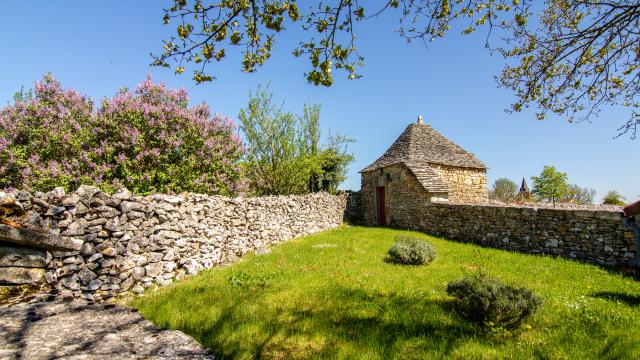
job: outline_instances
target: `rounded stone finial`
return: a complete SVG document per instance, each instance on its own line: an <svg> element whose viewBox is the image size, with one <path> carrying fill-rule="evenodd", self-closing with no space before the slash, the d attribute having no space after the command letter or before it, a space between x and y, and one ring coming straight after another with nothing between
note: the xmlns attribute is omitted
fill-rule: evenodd
<svg viewBox="0 0 640 360"><path fill-rule="evenodd" d="M419 124L423 124L423 117L424 116L420 115L419 114L417 123Z"/></svg>

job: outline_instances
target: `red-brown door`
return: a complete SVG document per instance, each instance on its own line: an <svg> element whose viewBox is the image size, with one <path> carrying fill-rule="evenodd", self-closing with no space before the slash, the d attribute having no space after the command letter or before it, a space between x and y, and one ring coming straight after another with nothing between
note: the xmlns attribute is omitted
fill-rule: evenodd
<svg viewBox="0 0 640 360"><path fill-rule="evenodd" d="M377 187L377 213L378 225L382 226L386 225L386 219L385 192L385 187Z"/></svg>

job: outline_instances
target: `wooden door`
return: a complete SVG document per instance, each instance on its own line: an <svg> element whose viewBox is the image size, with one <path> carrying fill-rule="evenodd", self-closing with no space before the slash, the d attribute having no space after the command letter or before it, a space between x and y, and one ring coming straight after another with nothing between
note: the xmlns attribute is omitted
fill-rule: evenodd
<svg viewBox="0 0 640 360"><path fill-rule="evenodd" d="M385 194L385 187L377 187L377 215L378 225L383 226L387 225L386 224L386 217Z"/></svg>

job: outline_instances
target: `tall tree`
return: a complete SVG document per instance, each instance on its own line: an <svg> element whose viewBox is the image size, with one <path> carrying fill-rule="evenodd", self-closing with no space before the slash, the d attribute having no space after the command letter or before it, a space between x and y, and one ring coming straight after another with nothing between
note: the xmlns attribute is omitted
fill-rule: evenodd
<svg viewBox="0 0 640 360"><path fill-rule="evenodd" d="M621 205L619 206L625 205L625 197L620 194L617 191L613 190L607 193L603 199L603 204L610 205Z"/></svg>
<svg viewBox="0 0 640 360"><path fill-rule="evenodd" d="M346 147L351 140L341 136L331 137L326 145L319 144L321 136L319 119L320 113L320 105L305 105L301 116L283 110L282 106L278 106L273 103L273 95L267 88L259 87L255 94L251 93L247 107L239 112L241 127L246 139L247 151L245 157L246 162L245 166L247 176L250 180L254 192L259 195L278 195L299 194L320 191L335 191L340 183L345 179L346 168L353 158L347 151Z"/></svg>
<svg viewBox="0 0 640 360"><path fill-rule="evenodd" d="M29 89L25 91L24 86L21 86L20 90L15 92L13 97L14 103L23 102L27 102L33 99L33 90Z"/></svg>
<svg viewBox="0 0 640 360"><path fill-rule="evenodd" d="M619 133L630 132L634 138L640 119L638 96L640 89L640 3L636 0L587 1L579 0L550 0L542 4L527 0L472 0L466 1L436 0L390 0L368 10L371 15L365 15L365 8L353 0L317 0L302 12L295 1L254 0L211 2L204 0L174 0L173 5L165 10L164 23L176 25L176 35L164 40L163 50L154 56L154 65L167 67L174 66L176 74L184 73L186 63L194 63L193 78L197 83L214 80L206 65L224 59L228 47L241 48L243 72L253 72L269 59L277 36L298 20L310 36L301 40L293 52L295 57L306 56L311 66L305 77L311 84L332 86L334 70L345 73L349 79L361 78L358 68L363 67L364 59L357 51L356 23L389 11L398 10L401 21L399 34L408 40L432 41L444 37L453 28L467 35L483 27L487 29L487 46L503 55L507 61L498 81L500 85L513 91L516 97L510 111L519 111L531 105L538 107L537 117L542 120L550 113L563 114L570 120L588 120L604 106L621 105L629 107L631 115L619 129Z"/></svg>
<svg viewBox="0 0 640 360"><path fill-rule="evenodd" d="M556 170L554 166L544 166L543 170L539 176L534 176L531 178L533 183L533 193L541 200L551 200L555 206L557 200L563 198L569 190L567 182L567 174Z"/></svg>
<svg viewBox="0 0 640 360"><path fill-rule="evenodd" d="M319 186L308 189L313 192L324 191L334 193L338 190L338 186L346 180L346 174L348 169L348 165L352 163L354 159L353 155L348 152L348 145L355 141L340 134L329 134L327 142L323 147L321 152L317 158L319 162L321 170L319 178Z"/></svg>
<svg viewBox="0 0 640 360"><path fill-rule="evenodd" d="M493 183L492 188L489 192L489 198L491 199L498 200L503 202L508 203L515 201L518 195L518 188L516 183L511 180L507 178L499 178Z"/></svg>
<svg viewBox="0 0 640 360"><path fill-rule="evenodd" d="M247 149L246 156L247 169L246 173L251 182L252 189L259 195L276 195L305 193L307 184L307 180L313 164L300 145L303 141L303 135L296 123L297 119L293 114L283 111L282 107L274 105L272 99L273 95L263 88L259 88L255 94L251 94L247 107L239 112L240 127L245 136Z"/></svg>
<svg viewBox="0 0 640 360"><path fill-rule="evenodd" d="M568 191L562 201L573 202L580 205L593 204L595 197L596 192L593 188L581 187L578 185L572 184L568 186Z"/></svg>

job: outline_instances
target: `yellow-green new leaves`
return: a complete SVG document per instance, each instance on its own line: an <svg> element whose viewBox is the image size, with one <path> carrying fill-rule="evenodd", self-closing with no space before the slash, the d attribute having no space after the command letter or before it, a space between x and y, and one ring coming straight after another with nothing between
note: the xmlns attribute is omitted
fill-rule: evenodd
<svg viewBox="0 0 640 360"><path fill-rule="evenodd" d="M399 11L401 20L399 34L407 40L434 41L445 36L451 30L468 35L482 28L488 31L486 46L505 56L506 65L498 78L499 85L513 91L517 99L510 109L518 111L533 105L539 109L537 117L543 120L547 113L561 114L572 122L574 118L587 119L605 105L630 106L632 117L619 131L633 131L640 122L638 104L640 84L640 3L636 0L617 0L587 2L575 0L555 0L542 3L531 0L391 0L376 7L371 4L373 18L384 11ZM357 0L320 0L305 3L305 9L300 10L296 1L258 0L223 0L216 2L201 0L174 0L173 6L165 10L163 21L166 25L175 22L177 35L164 41L164 50L154 58L153 65L167 67L174 65L176 74L184 73L185 63L194 62L194 79L198 82L214 80L207 65L225 57L226 50L236 47L241 54L242 71L253 72L270 58L277 35L292 28L297 22L306 31L292 54L307 60L310 68L303 76L313 85L332 86L335 74L346 73L348 79L360 78L359 70L364 64L364 59L357 51L356 37L358 21L366 20L364 7Z"/></svg>
<svg viewBox="0 0 640 360"><path fill-rule="evenodd" d="M152 65L170 67L172 62L177 63L175 73L182 74L185 69L184 63L192 62L199 65L193 72L193 78L197 83L214 80L213 76L207 73L206 65L214 61L219 61L226 56L226 47L237 46L244 55L242 63L243 71L252 72L269 58L274 43L274 34L283 31L286 21L295 22L301 17L296 2L283 2L271 0L256 1L252 0L225 0L213 3L201 0L174 0L174 5L164 11L163 22L168 25L173 21L179 22L176 28L177 36L165 41L164 52L154 57Z"/></svg>
<svg viewBox="0 0 640 360"><path fill-rule="evenodd" d="M619 129L619 135L628 131L633 139L639 122L637 98L640 87L640 73L636 70L640 59L634 52L640 42L638 30L640 15L640 2L620 0L605 3L597 2L587 3L571 0L558 0L550 3L539 16L537 29L530 29L525 19L515 17L516 27L512 29L510 46L499 49L505 57L515 60L505 67L499 80L501 85L514 91L518 99L512 106L513 111L519 111L531 104L535 104L539 110L536 115L538 119L545 119L548 113L559 114L570 121L585 120L598 113L602 106L630 106L631 117Z"/></svg>
<svg viewBox="0 0 640 360"><path fill-rule="evenodd" d="M193 29L193 25L191 24L187 24L186 26L184 25L179 25L177 29L178 34L180 38L184 40L184 39L188 38L191 33Z"/></svg>

